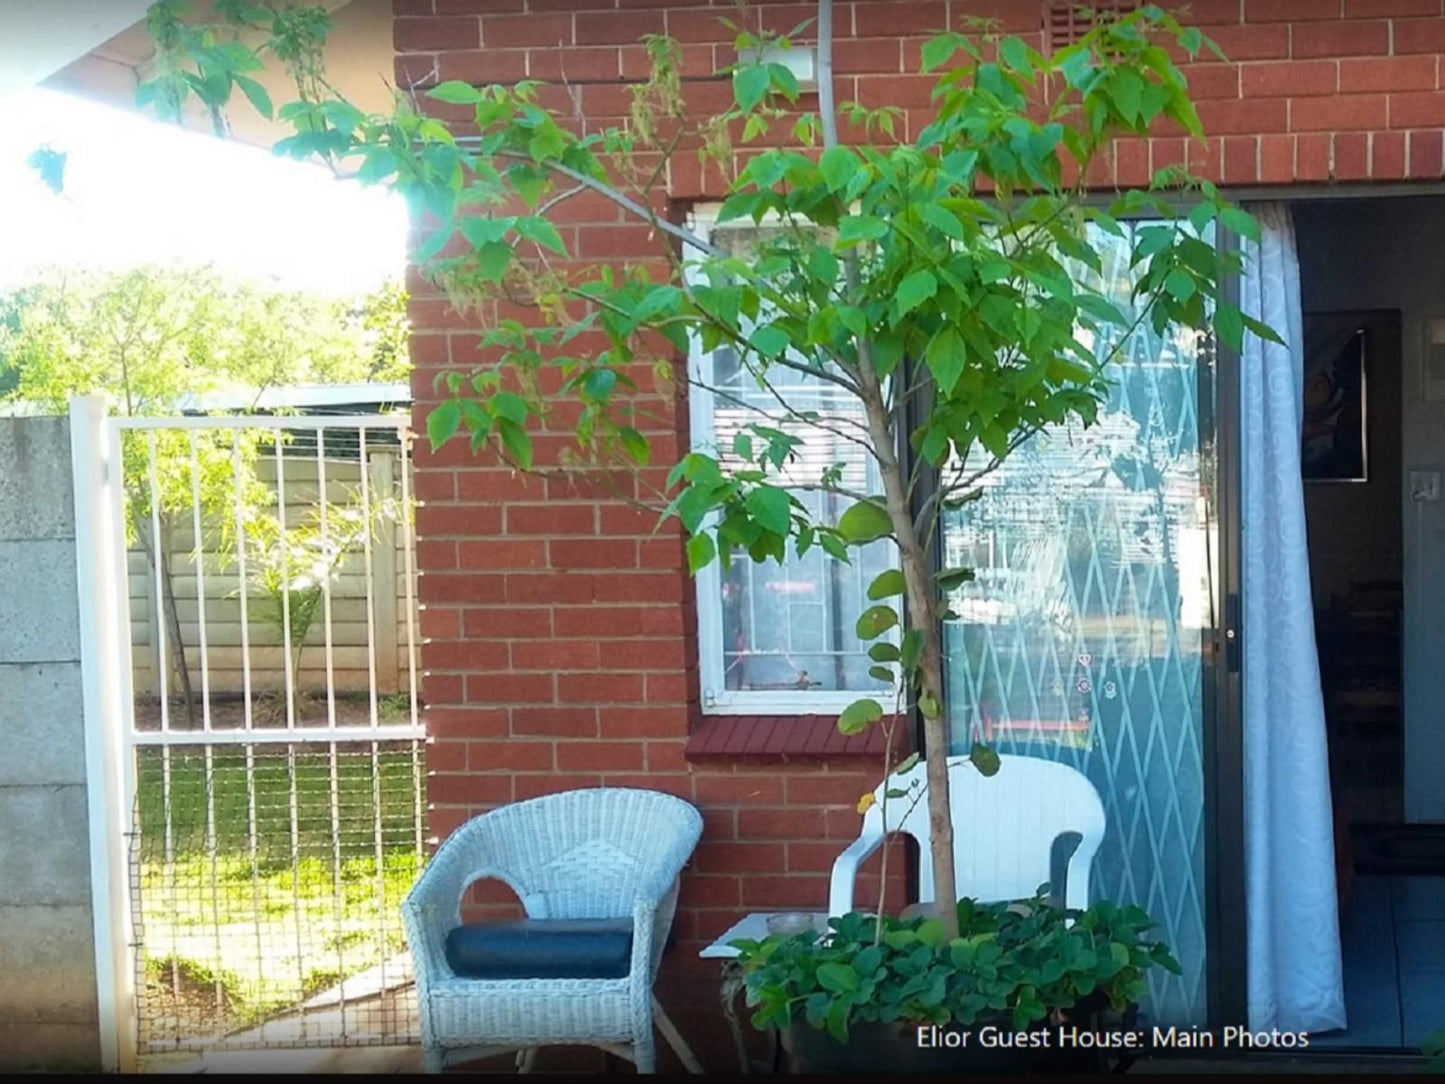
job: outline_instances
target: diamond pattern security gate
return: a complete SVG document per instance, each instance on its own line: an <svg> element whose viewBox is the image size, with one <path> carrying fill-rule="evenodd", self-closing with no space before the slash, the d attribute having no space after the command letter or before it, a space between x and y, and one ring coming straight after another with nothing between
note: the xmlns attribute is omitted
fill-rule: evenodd
<svg viewBox="0 0 1445 1084"><path fill-rule="evenodd" d="M974 568L978 576L952 602L961 619L946 626L950 708L956 752L980 736L1002 751L1062 760L1088 774L1104 801L1109 828L1096 860L1091 898L1138 904L1150 913L1183 966L1183 976L1154 975L1146 1009L1155 1021L1183 1024L1205 1021L1204 788L1204 647L1215 623L1211 607L1216 560L1212 505L1213 435L1200 408L1200 373L1208 374L1210 343L1189 331L1162 338L1143 328L1126 339L1107 369L1113 389L1093 428L1040 433L986 481L983 498L954 514L944 525L944 563ZM1131 236L1112 240L1102 273L1122 311L1129 312ZM1092 343L1098 358L1109 357L1118 340Z"/></svg>
<svg viewBox="0 0 1445 1084"><path fill-rule="evenodd" d="M114 675L113 752L125 840L123 859L128 896L115 910L130 931L118 988L129 991L116 1026L133 1026L136 1055L189 1050L407 1043L417 1041L417 1013L398 907L424 860L423 731L418 721L415 567L410 490L410 435L402 416L103 419L91 428L106 462L103 500L112 521L102 534L112 559L119 662Z"/></svg>

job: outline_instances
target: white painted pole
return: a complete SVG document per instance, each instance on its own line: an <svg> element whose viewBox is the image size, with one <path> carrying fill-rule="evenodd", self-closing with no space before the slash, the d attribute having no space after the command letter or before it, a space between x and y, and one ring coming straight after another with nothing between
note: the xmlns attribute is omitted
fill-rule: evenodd
<svg viewBox="0 0 1445 1084"><path fill-rule="evenodd" d="M367 428L363 426L358 429L358 444L360 467L360 487L366 609L368 686L370 723L375 729L379 724L376 655L377 651L375 587L371 532L372 514L370 483L370 468L367 446ZM390 594L395 593L393 583Z"/></svg>
<svg viewBox="0 0 1445 1084"><path fill-rule="evenodd" d="M118 443L109 440L105 397L89 396L70 400L70 422L87 785L91 897L102 1069L113 1071L134 1070L135 1054L133 970L128 949L130 923L126 858L122 828L129 820L120 755L125 748L122 732L127 721L123 700L129 681L119 671L129 665L129 644L122 641L119 619L124 600L116 573L125 548L112 512L119 506L112 493L120 485Z"/></svg>
<svg viewBox="0 0 1445 1084"><path fill-rule="evenodd" d="M316 430L317 447L316 451L320 544L320 558L324 564L321 579L323 606L324 654L327 704L327 725L333 729L337 725L333 644L333 614L331 580L340 569L341 557L337 557L335 567L331 566L326 464L325 453L325 428Z"/></svg>
<svg viewBox="0 0 1445 1084"><path fill-rule="evenodd" d="M397 526L391 512L397 505L396 482L396 456L388 450L371 451L368 458L369 486L376 515L368 514L368 526L373 526L371 580L376 585L374 595L375 652L378 694L395 694L401 690L401 675L398 627L397 556Z"/></svg>
<svg viewBox="0 0 1445 1084"><path fill-rule="evenodd" d="M286 725L288 729L296 729L295 681L293 675L290 587L292 571L291 542L287 533L286 498L284 474L283 435L278 430L274 435L274 457L276 476L278 543L280 547L282 601L283 669L285 688Z"/></svg>
<svg viewBox="0 0 1445 1084"><path fill-rule="evenodd" d="M247 732L253 728L252 678L250 660L246 532L246 468L243 464L240 429L233 436L232 465L235 490L234 507L234 522L238 579L243 705L243 726Z"/></svg>

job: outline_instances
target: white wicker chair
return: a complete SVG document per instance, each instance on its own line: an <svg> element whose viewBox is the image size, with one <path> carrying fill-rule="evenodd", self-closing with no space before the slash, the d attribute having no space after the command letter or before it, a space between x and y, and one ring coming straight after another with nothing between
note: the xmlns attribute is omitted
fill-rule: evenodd
<svg viewBox="0 0 1445 1084"><path fill-rule="evenodd" d="M529 1068L536 1048L549 1045L592 1045L633 1061L639 1072L656 1072L653 1020L691 1072L702 1071L651 992L674 913L680 872L700 837L703 819L692 805L668 794L636 789L594 788L558 793L502 807L467 822L445 840L401 906L406 935L414 960L426 1070L436 1073L449 1064L516 1050L520 1067ZM459 905L469 885L486 877L499 879L515 890L529 918L582 919L633 918L631 971L624 978L491 980L456 976L448 966L445 951L447 933L461 922Z"/></svg>

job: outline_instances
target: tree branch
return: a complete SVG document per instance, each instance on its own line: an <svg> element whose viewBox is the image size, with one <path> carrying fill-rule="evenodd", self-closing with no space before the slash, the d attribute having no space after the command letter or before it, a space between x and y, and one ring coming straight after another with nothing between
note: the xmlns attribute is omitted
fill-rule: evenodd
<svg viewBox="0 0 1445 1084"><path fill-rule="evenodd" d="M834 429L823 421L804 418L783 402L776 391L771 392L783 403L786 413L781 416L774 415L764 408L739 398L736 393L704 382L689 375L686 379L688 385L707 392L716 398L757 414L764 420L776 426L792 423L809 426L829 432L843 440L859 445L872 456L874 451L864 438Z"/></svg>
<svg viewBox="0 0 1445 1084"><path fill-rule="evenodd" d="M574 181L577 185L598 193L640 218L650 221L654 226L690 247L710 256L721 258L727 254L686 229L651 214L641 203L618 191L606 183L556 161L548 161L541 164L547 168ZM497 156L532 162L531 156L519 152L503 150L496 152ZM456 141L459 146L479 143L479 137L459 137Z"/></svg>

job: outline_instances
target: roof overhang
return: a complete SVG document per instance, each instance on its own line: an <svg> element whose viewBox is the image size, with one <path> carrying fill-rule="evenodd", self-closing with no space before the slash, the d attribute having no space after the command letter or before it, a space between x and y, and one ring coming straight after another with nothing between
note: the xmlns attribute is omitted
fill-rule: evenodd
<svg viewBox="0 0 1445 1084"><path fill-rule="evenodd" d="M134 111L136 87L154 74L155 50L143 22L149 0L11 0L0 15L0 92L36 84ZM389 110L393 93L392 6L390 0L324 0L335 24L327 43L326 64L329 79L342 95L369 112ZM290 132L284 125L265 120L238 94L228 115L233 138L268 147ZM296 97L285 71L277 65L255 75L278 105ZM185 117L186 127L211 132L211 122L198 108Z"/></svg>
<svg viewBox="0 0 1445 1084"><path fill-rule="evenodd" d="M0 95L40 83L79 57L87 55L144 18L150 0L107 0L103 4L92 0L11 0L0 8Z"/></svg>

